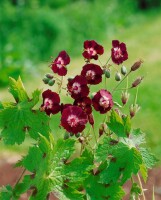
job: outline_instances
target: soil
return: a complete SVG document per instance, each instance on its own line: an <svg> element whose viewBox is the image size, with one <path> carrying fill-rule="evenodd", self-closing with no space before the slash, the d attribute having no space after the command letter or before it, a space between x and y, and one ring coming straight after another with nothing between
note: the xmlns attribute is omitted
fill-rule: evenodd
<svg viewBox="0 0 161 200"><path fill-rule="evenodd" d="M20 176L23 170L22 168L15 168L13 167L16 162L20 159L20 157L16 155L7 155L5 154L0 157L0 187L4 185L9 184L14 185ZM147 189L145 192L146 200L152 200L153 188L154 185L155 196L155 200L161 200L161 167L157 167L159 168L155 168L149 171L149 176L148 180L146 184L142 181L143 185L143 188ZM124 188L127 194L124 200L129 200L129 192L131 184L130 182L129 182L125 184ZM27 200L29 194L25 194L21 196L20 200ZM54 195L50 196L49 200L58 200ZM141 197L140 200L143 200Z"/></svg>

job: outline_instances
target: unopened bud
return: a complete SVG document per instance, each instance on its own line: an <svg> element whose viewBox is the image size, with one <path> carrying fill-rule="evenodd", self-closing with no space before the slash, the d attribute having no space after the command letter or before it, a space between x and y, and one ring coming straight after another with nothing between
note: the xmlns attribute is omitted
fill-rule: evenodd
<svg viewBox="0 0 161 200"><path fill-rule="evenodd" d="M121 79L121 75L118 71L115 75L115 79L116 81L120 81Z"/></svg>
<svg viewBox="0 0 161 200"><path fill-rule="evenodd" d="M50 79L49 80L46 76L45 78L44 76L43 81L46 85L47 83L48 85L48 83Z"/></svg>
<svg viewBox="0 0 161 200"><path fill-rule="evenodd" d="M121 99L123 105L125 105L127 102L129 98L129 94L126 90L125 92L122 92Z"/></svg>
<svg viewBox="0 0 161 200"><path fill-rule="evenodd" d="M70 81L73 80L73 77L70 77L66 80Z"/></svg>
<svg viewBox="0 0 161 200"><path fill-rule="evenodd" d="M88 116L88 120L91 125L93 126L94 124L94 118L92 114L89 114Z"/></svg>
<svg viewBox="0 0 161 200"><path fill-rule="evenodd" d="M132 104L130 107L130 115L132 119L139 110L140 110L140 106L137 104Z"/></svg>
<svg viewBox="0 0 161 200"><path fill-rule="evenodd" d="M50 79L52 80L49 80L48 84L49 86L53 86L55 84L55 80L54 79Z"/></svg>
<svg viewBox="0 0 161 200"><path fill-rule="evenodd" d="M50 79L54 78L53 77L53 75L49 73L45 74L46 77Z"/></svg>
<svg viewBox="0 0 161 200"><path fill-rule="evenodd" d="M110 69L104 69L103 72L104 73L106 78L110 78Z"/></svg>
<svg viewBox="0 0 161 200"><path fill-rule="evenodd" d="M125 66L122 66L121 68L121 72L124 76L125 75L127 74L127 70Z"/></svg>
<svg viewBox="0 0 161 200"><path fill-rule="evenodd" d="M67 132L65 132L64 136L64 140L68 139L70 136L71 135Z"/></svg>
<svg viewBox="0 0 161 200"><path fill-rule="evenodd" d="M144 77L138 77L132 84L132 88L135 87L136 87L140 84Z"/></svg>
<svg viewBox="0 0 161 200"><path fill-rule="evenodd" d="M131 71L135 71L140 68L140 67L143 62L143 60L140 60L136 61L133 65L132 64Z"/></svg>
<svg viewBox="0 0 161 200"><path fill-rule="evenodd" d="M105 131L106 133L107 127L106 123L101 123L99 130L99 136L101 137L102 136Z"/></svg>

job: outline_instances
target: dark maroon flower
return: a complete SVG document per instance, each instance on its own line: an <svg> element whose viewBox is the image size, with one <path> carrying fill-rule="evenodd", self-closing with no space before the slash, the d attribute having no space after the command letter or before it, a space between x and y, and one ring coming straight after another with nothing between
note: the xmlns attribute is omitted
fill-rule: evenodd
<svg viewBox="0 0 161 200"><path fill-rule="evenodd" d="M102 89L96 93L92 99L93 107L94 107L96 111L98 111L102 114L106 113L107 111L111 110L111 109L113 106L113 102L111 93L106 90Z"/></svg>
<svg viewBox="0 0 161 200"><path fill-rule="evenodd" d="M93 59L97 60L98 59L98 55L102 55L104 53L104 49L103 46L99 45L96 41L92 40L88 41L90 40L88 40L84 42L84 52L82 54L84 58L89 59L87 60Z"/></svg>
<svg viewBox="0 0 161 200"><path fill-rule="evenodd" d="M87 81L86 78L80 75L77 75L76 77L71 80L68 80L68 86L67 84L68 91L71 95L72 98L76 99L88 96L89 92L89 89L87 85Z"/></svg>
<svg viewBox="0 0 161 200"><path fill-rule="evenodd" d="M77 106L71 106L67 107L67 108L63 110L61 120L61 126L63 126L66 130L67 131L70 133L76 134L82 132L85 128L85 126L88 121L86 113L82 110L83 109Z"/></svg>
<svg viewBox="0 0 161 200"><path fill-rule="evenodd" d="M86 64L85 66L84 64L81 74L82 76L86 77L88 85L89 84L95 85L98 84L102 81L102 77L103 71L99 65L93 64Z"/></svg>
<svg viewBox="0 0 161 200"><path fill-rule="evenodd" d="M123 43L121 43L117 40L113 40L112 43L113 48L111 50L111 54L112 60L114 63L120 65L118 64L124 63L122 62L128 59L128 54L126 49L126 45Z"/></svg>
<svg viewBox="0 0 161 200"><path fill-rule="evenodd" d="M85 113L86 111L86 114L91 114L92 110L91 103L92 105L92 102L90 98L88 97L85 97L77 99L74 101L74 105L76 105L82 108Z"/></svg>
<svg viewBox="0 0 161 200"><path fill-rule="evenodd" d="M58 113L60 110L60 98L58 94L48 89L49 90L44 91L42 94L43 100L43 104L41 106L41 110L46 112L47 116L48 115L52 114L50 113L54 114Z"/></svg>
<svg viewBox="0 0 161 200"><path fill-rule="evenodd" d="M72 104L63 104L62 102L61 107L61 112L62 114L63 110L70 106L72 106Z"/></svg>
<svg viewBox="0 0 161 200"><path fill-rule="evenodd" d="M61 76L65 76L67 73L66 64L67 66L70 62L70 58L68 54L67 55L66 51L61 51L55 60L51 63L51 67L54 73L56 73Z"/></svg>

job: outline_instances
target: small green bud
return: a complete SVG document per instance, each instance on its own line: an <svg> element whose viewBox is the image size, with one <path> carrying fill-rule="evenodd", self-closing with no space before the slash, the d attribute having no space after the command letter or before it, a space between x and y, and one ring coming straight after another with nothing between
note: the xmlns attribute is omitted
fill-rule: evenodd
<svg viewBox="0 0 161 200"><path fill-rule="evenodd" d="M55 84L55 80L54 79L50 79L52 80L49 80L48 84L49 86L53 86Z"/></svg>
<svg viewBox="0 0 161 200"><path fill-rule="evenodd" d="M125 66L122 66L121 68L121 72L124 76L125 75L127 74L127 70Z"/></svg>
<svg viewBox="0 0 161 200"><path fill-rule="evenodd" d="M120 81L121 79L121 75L118 71L115 75L115 79L116 81Z"/></svg>
<svg viewBox="0 0 161 200"><path fill-rule="evenodd" d="M45 77L42 79L45 84L48 84L50 79L49 79L46 77Z"/></svg>
<svg viewBox="0 0 161 200"><path fill-rule="evenodd" d="M104 69L104 73L106 78L110 78L111 73L110 75L110 69Z"/></svg>
<svg viewBox="0 0 161 200"><path fill-rule="evenodd" d="M46 77L50 79L54 78L53 77L53 75L49 73L45 74Z"/></svg>
<svg viewBox="0 0 161 200"><path fill-rule="evenodd" d="M71 135L67 132L65 132L64 136L64 140L68 139L70 136Z"/></svg>

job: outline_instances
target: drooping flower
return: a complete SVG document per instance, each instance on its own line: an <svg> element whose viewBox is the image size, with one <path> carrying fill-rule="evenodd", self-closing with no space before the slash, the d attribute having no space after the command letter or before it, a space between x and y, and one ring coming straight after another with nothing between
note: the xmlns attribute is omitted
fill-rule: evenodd
<svg viewBox="0 0 161 200"><path fill-rule="evenodd" d="M52 69L54 73L56 73L61 76L65 76L67 73L66 64L67 66L70 62L70 58L66 51L61 51L57 57L51 64L51 69Z"/></svg>
<svg viewBox="0 0 161 200"><path fill-rule="evenodd" d="M113 106L113 102L111 93L109 91L102 89L100 90L96 93L92 99L93 107L94 107L96 111L98 111L102 114L103 114L109 111Z"/></svg>
<svg viewBox="0 0 161 200"><path fill-rule="evenodd" d="M43 100L43 104L42 104L40 109L41 111L45 111L47 115L54 114L58 113L60 110L60 98L58 94L48 89L49 90L44 91L42 94Z"/></svg>
<svg viewBox="0 0 161 200"><path fill-rule="evenodd" d="M97 60L98 59L98 55L102 55L104 53L104 49L103 46L99 45L96 41L92 40L86 40L84 43L84 52L82 54L84 58L88 60L93 59Z"/></svg>
<svg viewBox="0 0 161 200"><path fill-rule="evenodd" d="M85 128L85 126L88 121L88 119L86 113L82 110L83 109L77 106L69 106L63 110L61 118L61 126L63 126L65 130L69 132L70 133L76 134L82 132Z"/></svg>
<svg viewBox="0 0 161 200"><path fill-rule="evenodd" d="M87 83L90 84L94 85L98 84L102 81L102 77L103 71L99 65L93 64L87 64L85 65L84 65L82 70L81 75L85 77L87 79Z"/></svg>
<svg viewBox="0 0 161 200"><path fill-rule="evenodd" d="M91 115L92 109L91 105L92 103L92 102L90 98L88 97L85 97L77 99L74 101L74 105L76 105L82 108L85 113L89 115L90 113Z"/></svg>
<svg viewBox="0 0 161 200"><path fill-rule="evenodd" d="M121 43L117 40L113 40L112 43L113 48L111 50L111 56L112 60L114 63L120 65L118 64L124 63L122 62L128 59L128 55L125 43Z"/></svg>
<svg viewBox="0 0 161 200"><path fill-rule="evenodd" d="M89 92L89 89L87 85L87 81L86 78L80 75L77 75L75 78L68 80L68 84L67 85L68 91L70 94L72 98L76 99L88 96Z"/></svg>

